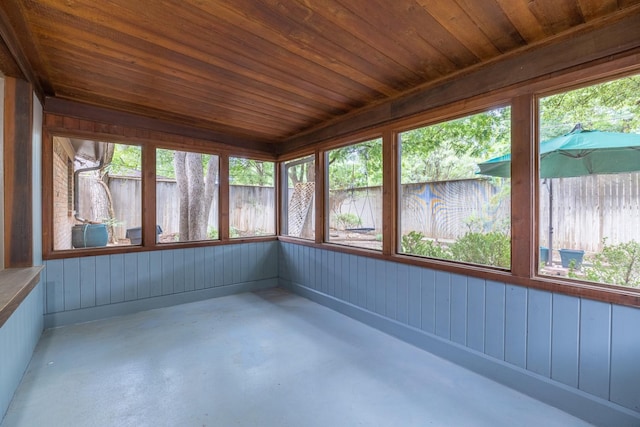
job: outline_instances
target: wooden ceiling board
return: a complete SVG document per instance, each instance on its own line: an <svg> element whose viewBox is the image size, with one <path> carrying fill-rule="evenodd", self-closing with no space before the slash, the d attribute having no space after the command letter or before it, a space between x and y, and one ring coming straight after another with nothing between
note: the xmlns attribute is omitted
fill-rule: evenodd
<svg viewBox="0 0 640 427"><path fill-rule="evenodd" d="M616 16L640 13L640 0L330 0L315 2L307 0L157 0L152 2L124 0L16 0L0 3L0 30L10 28L14 41L6 45L10 54L18 58L13 65L0 57L2 70L27 69L46 99L63 99L209 130L248 141L283 143L332 123L402 97L454 75L490 65L502 56L569 36L584 24L593 25Z"/></svg>
<svg viewBox="0 0 640 427"><path fill-rule="evenodd" d="M379 49L384 48L386 53L400 61L406 55L412 66L422 72L428 80L440 77L456 69L454 62L447 56L433 46L423 35L425 33L423 20L415 16L425 12L412 0L399 0L393 3L397 6L395 18L391 24L376 0L354 0L352 1L345 1L342 5L338 5L333 14L340 17L344 16L343 21L351 27L351 31L359 31L358 36L369 41ZM356 16L360 22L354 22ZM356 13L363 10L367 13ZM364 22L364 26L359 23Z"/></svg>
<svg viewBox="0 0 640 427"><path fill-rule="evenodd" d="M526 41L520 34L498 3L494 0L487 0L482 3L470 0L456 0L461 9L463 9L476 26L484 33L495 47L502 53L508 52L526 45Z"/></svg>
<svg viewBox="0 0 640 427"><path fill-rule="evenodd" d="M414 31L406 24L396 21L396 26L384 31L367 21L363 15L353 13L348 7L358 8L358 1L354 0L344 5L337 1L328 1L321 5L314 8L315 12L358 39L367 42L379 52L394 61L400 66L412 71L415 75L424 79L431 79L453 69L453 64L443 55L426 43L418 43ZM398 0L395 4L404 3L408 9L415 5L414 0ZM433 64L437 62L444 62L446 69L441 71ZM405 37L410 37L412 41L411 47L406 41Z"/></svg>
<svg viewBox="0 0 640 427"><path fill-rule="evenodd" d="M595 18L601 16L612 13L616 11L618 7L618 2L615 0L578 0L578 5L582 15L584 16L585 20L590 20Z"/></svg>
<svg viewBox="0 0 640 427"><path fill-rule="evenodd" d="M118 64L129 65L132 60L139 64L137 68L140 73L159 75L158 70L163 70L163 73L175 83L175 89L180 90L180 85L188 87L187 82L195 83L197 88L211 86L214 90L206 94L207 97L225 96L232 98L235 91L240 91L244 89L241 83L229 82L223 84L219 81L210 77L211 73L195 71L191 68L182 67L176 68L176 62L160 56L147 55L145 51L129 48L126 52L119 50L119 45L110 46L110 40L102 41L100 46L93 49L91 55L96 60L101 59ZM310 98L301 97L297 99L290 97L285 101L275 96L283 92L264 91L260 88L254 86L250 98L226 99L225 102L255 103L268 105L275 109L283 109L292 114L312 119L319 108L326 108L325 104L318 103L315 98ZM74 46L67 46L57 34L51 34L47 36L47 41L43 43L46 48L53 50L60 50L60 56L71 56L78 52L88 52L92 46L98 43L90 41L88 37L79 37L83 34L79 31ZM66 61L62 61L55 69L64 75L66 65ZM69 29L69 33L73 33L76 29ZM202 91L196 88L200 93L204 95ZM92 66L91 61L88 66Z"/></svg>
<svg viewBox="0 0 640 427"><path fill-rule="evenodd" d="M66 24L63 34L71 33L77 36L70 44L75 44L79 38L91 38L95 36L91 41L98 47L109 46L112 50L117 46L121 47L123 54L128 55L130 50L134 53L137 51L148 52L148 56L167 60L181 66L192 68L203 74L208 74L217 78L227 76L229 80L236 80L246 88L253 84L263 83L271 85L273 94L280 92L292 92L301 93L305 97L313 97L314 102L324 101L334 107L343 105L347 99L344 95L334 94L336 99L332 99L317 91L311 93L305 92L285 79L281 74L276 74L279 78L269 80L264 73L271 72L270 68L261 69L256 63L250 64L254 68L244 67L238 64L243 59L235 57L236 62L229 62L221 59L219 55L211 55L204 51L200 51L185 43L178 43L171 40L159 40L157 33L146 31L137 27L134 17L131 21L125 19L126 13L120 17L107 15L109 24L104 26L81 20L66 22L67 14L56 14L52 18L59 22ZM62 24L57 24L53 28L51 19L39 21L42 28L54 31ZM134 32L142 36L128 36ZM132 67L139 64L132 61ZM163 72L162 67L156 72Z"/></svg>
<svg viewBox="0 0 640 427"><path fill-rule="evenodd" d="M499 50L489 39L485 34L473 21L461 7L455 1L445 0L418 0L419 4L431 15L454 37L461 41L475 56L481 60L486 60L500 54Z"/></svg>
<svg viewBox="0 0 640 427"><path fill-rule="evenodd" d="M557 0L552 2L537 0L533 0L529 2L528 6L541 24L548 28L552 34L557 34L570 28L586 22L576 1L574 0Z"/></svg>
<svg viewBox="0 0 640 427"><path fill-rule="evenodd" d="M538 20L528 6L530 0L495 0L505 13L507 17L517 30L523 39L528 43L532 43L543 39L551 34Z"/></svg>

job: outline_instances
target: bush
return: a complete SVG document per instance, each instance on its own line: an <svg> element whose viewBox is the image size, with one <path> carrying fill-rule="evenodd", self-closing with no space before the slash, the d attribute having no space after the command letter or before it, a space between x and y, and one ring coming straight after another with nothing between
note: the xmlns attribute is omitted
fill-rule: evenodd
<svg viewBox="0 0 640 427"><path fill-rule="evenodd" d="M359 216L355 214L351 213L341 213L336 216L336 221L340 228L344 229L355 228L361 226L361 220Z"/></svg>
<svg viewBox="0 0 640 427"><path fill-rule="evenodd" d="M613 245L607 245L605 239L603 239L603 251L595 255L592 260L593 264L584 270L585 276L588 280L604 283L632 287L640 287L640 243L635 241Z"/></svg>
<svg viewBox="0 0 640 427"><path fill-rule="evenodd" d="M469 232L450 246L451 258L458 261L491 266L510 268L510 254L511 244L509 236L501 232L493 232L485 233Z"/></svg>
<svg viewBox="0 0 640 427"><path fill-rule="evenodd" d="M414 231L412 231L403 236L401 244L403 253L442 259L449 259L450 257L446 247L441 246L432 240L426 239L422 233Z"/></svg>
<svg viewBox="0 0 640 427"><path fill-rule="evenodd" d="M402 249L403 253L476 264L506 268L510 268L510 237L502 232L491 232L487 233L469 232L448 247L426 238L422 233L412 231L402 237Z"/></svg>

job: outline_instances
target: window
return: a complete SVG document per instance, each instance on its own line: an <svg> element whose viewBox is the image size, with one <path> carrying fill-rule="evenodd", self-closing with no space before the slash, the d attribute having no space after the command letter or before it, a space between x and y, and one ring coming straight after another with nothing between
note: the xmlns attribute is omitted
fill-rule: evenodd
<svg viewBox="0 0 640 427"><path fill-rule="evenodd" d="M281 234L313 240L315 239L315 161L313 156L290 161L284 164L283 173L283 183L287 183L283 187L282 232Z"/></svg>
<svg viewBox="0 0 640 427"><path fill-rule="evenodd" d="M141 152L138 146L55 136L53 140L53 237L54 249L61 250L76 248L102 247L135 244L128 236L130 228L141 227L141 200L140 177Z"/></svg>
<svg viewBox="0 0 640 427"><path fill-rule="evenodd" d="M234 238L271 235L275 235L275 205L275 163L245 158L229 157L229 203L230 237Z"/></svg>
<svg viewBox="0 0 640 427"><path fill-rule="evenodd" d="M510 151L510 108L499 108L490 111L400 133L401 190L398 217L400 221L400 253L510 269L510 168L506 167L506 173L496 173L478 174L479 164Z"/></svg>
<svg viewBox="0 0 640 427"><path fill-rule="evenodd" d="M332 150L326 153L328 169L328 201L327 205L328 219L328 232L325 237L327 241L340 244L378 250L382 250L382 140L379 138Z"/></svg>
<svg viewBox="0 0 640 427"><path fill-rule="evenodd" d="M539 182L539 274L561 276L607 284L640 288L640 105L637 95L640 91L640 74L539 99L539 153L540 159Z"/></svg>
<svg viewBox="0 0 640 427"><path fill-rule="evenodd" d="M215 240L219 238L218 204L219 198L219 158L215 155L192 152L156 149L156 226L157 242L162 243L168 243L192 241ZM138 229L135 236L139 235Z"/></svg>

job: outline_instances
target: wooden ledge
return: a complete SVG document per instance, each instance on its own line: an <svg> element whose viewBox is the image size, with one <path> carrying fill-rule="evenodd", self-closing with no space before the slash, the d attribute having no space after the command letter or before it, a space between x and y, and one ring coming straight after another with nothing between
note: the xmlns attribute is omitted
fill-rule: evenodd
<svg viewBox="0 0 640 427"><path fill-rule="evenodd" d="M21 268L11 268L0 271L0 326L1 328L4 324L27 296L39 281L41 270L45 267L41 266L35 267Z"/></svg>

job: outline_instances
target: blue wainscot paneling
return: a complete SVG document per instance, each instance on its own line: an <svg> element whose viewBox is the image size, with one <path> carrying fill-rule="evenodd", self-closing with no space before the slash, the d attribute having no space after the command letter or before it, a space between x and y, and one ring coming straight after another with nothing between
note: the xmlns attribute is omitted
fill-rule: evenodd
<svg viewBox="0 0 640 427"><path fill-rule="evenodd" d="M625 307L455 274L289 243L281 242L279 255L280 285L295 292L539 399L595 424L605 426L640 426L640 341L637 331L640 320L640 309Z"/></svg>
<svg viewBox="0 0 640 427"><path fill-rule="evenodd" d="M278 241L239 244L96 256L46 261L43 276L45 299L45 328L93 320L106 317L248 291L278 286Z"/></svg>
<svg viewBox="0 0 640 427"><path fill-rule="evenodd" d="M0 420L2 420L17 387L26 369L43 329L43 316L42 312L43 292L43 286L41 281L32 291L0 329Z"/></svg>

